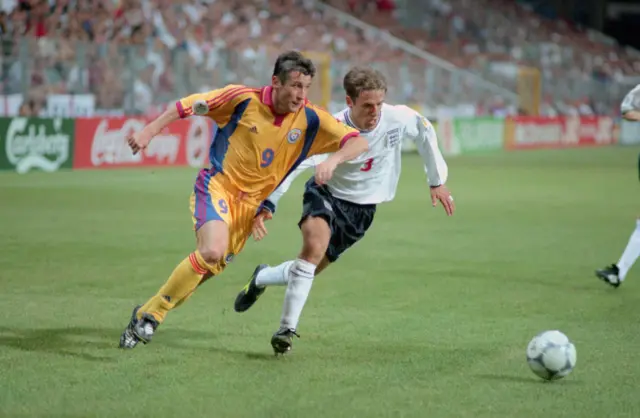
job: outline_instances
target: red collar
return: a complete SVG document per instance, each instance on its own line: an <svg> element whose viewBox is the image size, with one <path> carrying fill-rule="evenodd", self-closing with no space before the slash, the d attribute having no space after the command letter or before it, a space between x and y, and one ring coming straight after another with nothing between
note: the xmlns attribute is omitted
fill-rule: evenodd
<svg viewBox="0 0 640 418"><path fill-rule="evenodd" d="M269 107L274 115L279 116L286 116L286 114L282 115L277 114L274 108L273 103L272 95L273 91L273 86L263 86L261 89L261 97L260 95L261 102ZM309 104L309 100L305 98L304 105Z"/></svg>
<svg viewBox="0 0 640 418"><path fill-rule="evenodd" d="M261 89L261 102L266 105L270 107L273 112L273 106L272 93L273 89L272 86L263 86Z"/></svg>
<svg viewBox="0 0 640 418"><path fill-rule="evenodd" d="M277 126L281 126L284 120L288 113L284 114L278 114L275 109L273 105L272 94L273 90L272 86L264 86L261 90L261 102L269 107L270 110L274 117L273 125Z"/></svg>
<svg viewBox="0 0 640 418"><path fill-rule="evenodd" d="M273 93L273 86L264 86L261 90L260 95L260 99L263 104L268 106L272 113L274 117L274 125L281 126L284 119L289 113L282 114L278 114L275 109L273 105L272 93ZM309 102L306 98L303 106L308 104Z"/></svg>

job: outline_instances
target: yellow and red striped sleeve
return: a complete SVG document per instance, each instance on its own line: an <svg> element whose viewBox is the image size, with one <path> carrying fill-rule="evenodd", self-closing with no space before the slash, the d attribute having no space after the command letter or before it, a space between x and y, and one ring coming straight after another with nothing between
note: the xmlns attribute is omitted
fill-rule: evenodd
<svg viewBox="0 0 640 418"><path fill-rule="evenodd" d="M332 115L322 108L317 106L311 106L317 115L319 123L317 134L310 151L309 155L313 155L336 152L350 139L359 136L359 131L350 127L337 119Z"/></svg>
<svg viewBox="0 0 640 418"><path fill-rule="evenodd" d="M186 118L194 115L210 117L219 124L223 124L227 122L237 104L241 101L246 99L247 95L259 93L258 89L248 87L240 85L229 85L223 88L214 90L204 93L199 93L190 95L181 99L176 102L176 107L181 118Z"/></svg>

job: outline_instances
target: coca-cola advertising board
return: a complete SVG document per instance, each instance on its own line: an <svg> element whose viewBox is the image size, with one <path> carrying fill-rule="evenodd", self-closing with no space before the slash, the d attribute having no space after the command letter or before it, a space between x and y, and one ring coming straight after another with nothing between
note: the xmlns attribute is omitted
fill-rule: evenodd
<svg viewBox="0 0 640 418"><path fill-rule="evenodd" d="M563 148L606 145L615 143L614 122L611 117L601 116L539 117L528 117L511 117L507 119L505 127L505 143L506 149L513 150L526 149Z"/></svg>
<svg viewBox="0 0 640 418"><path fill-rule="evenodd" d="M100 169L132 167L181 166L203 167L207 164L209 147L211 142L213 125L209 119L200 117L194 117L172 123L153 139L147 148L134 156L125 139L131 134L142 130L147 120L140 118L81 118L76 120L76 138L73 165L73 169Z"/></svg>

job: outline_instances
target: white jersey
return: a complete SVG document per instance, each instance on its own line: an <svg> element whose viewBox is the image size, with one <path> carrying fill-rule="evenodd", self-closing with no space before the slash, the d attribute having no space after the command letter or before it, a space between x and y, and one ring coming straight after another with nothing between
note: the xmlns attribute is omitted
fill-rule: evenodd
<svg viewBox="0 0 640 418"><path fill-rule="evenodd" d="M635 110L636 111L640 111L640 84L639 84L629 92L624 98L621 105L621 113L623 114L629 111Z"/></svg>
<svg viewBox="0 0 640 418"><path fill-rule="evenodd" d="M360 135L369 141L369 150L352 160L339 164L326 186L334 197L357 204L377 204L393 200L400 177L402 144L404 139L408 138L415 142L418 150L424 161L429 186L437 186L445 183L448 175L448 168L438 147L436 133L431 123L424 117L407 106L383 104L379 123L372 131L361 131ZM328 158L329 154L322 154L310 158L301 163L268 198L274 209L279 199L288 189L295 178L305 170L318 164ZM347 108L333 115L338 119L348 125L355 128L349 116L350 110Z"/></svg>

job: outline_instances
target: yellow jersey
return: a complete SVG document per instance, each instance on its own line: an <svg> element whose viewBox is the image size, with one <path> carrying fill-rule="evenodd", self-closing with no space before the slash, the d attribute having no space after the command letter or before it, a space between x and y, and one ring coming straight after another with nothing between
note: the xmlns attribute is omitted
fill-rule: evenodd
<svg viewBox="0 0 640 418"><path fill-rule="evenodd" d="M230 85L223 88L200 94L194 94L177 101L176 106L181 118L196 115L210 117L218 126L209 154L213 173L226 177L224 183L229 184L257 204L265 200L274 189L305 159L314 155L335 152L350 138L358 136L359 132L337 120L325 110L306 102L297 112L280 115L275 113L272 101L272 87L268 86L258 89L237 85Z"/></svg>

